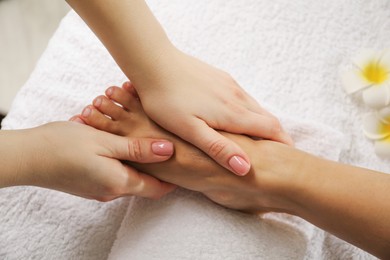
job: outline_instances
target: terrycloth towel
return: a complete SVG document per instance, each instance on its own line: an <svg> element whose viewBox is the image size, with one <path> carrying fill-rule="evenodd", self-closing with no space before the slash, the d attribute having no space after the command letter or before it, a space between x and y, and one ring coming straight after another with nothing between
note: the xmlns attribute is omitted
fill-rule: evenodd
<svg viewBox="0 0 390 260"><path fill-rule="evenodd" d="M348 57L361 47L385 47L390 41L390 3L385 0L379 1L350 0L344 1L330 0L325 2L302 0L295 1L219 0L169 0L148 2L172 39L179 48L230 72L247 91L262 103L266 101L276 114L283 110L282 122L295 139L299 148L334 160L338 158L341 146L346 149L341 153L341 161L389 172L389 161L375 156L371 142L363 138L360 128L360 116L366 109L356 97L349 98L342 92L338 77L339 67L348 64ZM135 259L349 259L370 259L371 256L298 218L282 214L269 214L260 219L222 208L210 202L197 193L180 190L157 202L136 198L127 198L108 203L88 201L66 194L32 187L0 189L0 259ZM78 17L72 11L63 21L27 83L19 93L9 114L3 124L7 130L30 127L54 120L63 120L78 112L96 96L101 94L108 85L119 84L126 79L100 43ZM332 126L336 131L320 124L315 124L310 121ZM306 122L297 122L294 118L300 118Z"/></svg>
<svg viewBox="0 0 390 260"><path fill-rule="evenodd" d="M328 248L324 248L327 238L346 248L331 255L336 256L340 254L367 256L357 249L342 242L301 219L284 214L268 214L261 218L226 209L216 205L200 194L183 190L179 190L160 201L152 201L140 198L133 198L123 220L109 258L113 260L120 259L240 259L318 259L330 253ZM292 134L298 148L311 152L330 159L337 159L339 153L343 135L325 126L309 124L297 121L283 120L288 132Z"/></svg>

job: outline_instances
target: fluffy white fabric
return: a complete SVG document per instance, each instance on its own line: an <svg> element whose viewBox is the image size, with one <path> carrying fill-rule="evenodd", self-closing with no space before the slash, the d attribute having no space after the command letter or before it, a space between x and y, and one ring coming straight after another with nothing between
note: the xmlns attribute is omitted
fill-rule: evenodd
<svg viewBox="0 0 390 260"><path fill-rule="evenodd" d="M362 0L330 1L289 0L267 1L247 0L243 1L225 0L173 0L148 2L174 42L179 48L231 73L245 89L262 103L266 102L271 110L280 116L287 130L293 135L298 147L327 158L344 162L389 172L389 161L375 156L371 142L362 137L360 116L367 110L357 97L347 97L342 91L339 80L339 69L349 64L348 57L361 47L384 48L390 41L390 2L385 0L367 1ZM281 214L269 214L261 218L253 217L219 207L196 193L180 190L159 201L131 198L121 199L111 203L101 203L80 199L63 193L30 187L0 189L0 258L6 259L241 259L371 259L371 256L298 218ZM107 52L76 14L71 12L63 21L27 83L19 93L3 126L7 129L27 128L56 120L65 120L77 113L96 96L102 94L107 86L120 83L126 79ZM301 123L291 118L300 118ZM334 130L323 125L333 126Z"/></svg>

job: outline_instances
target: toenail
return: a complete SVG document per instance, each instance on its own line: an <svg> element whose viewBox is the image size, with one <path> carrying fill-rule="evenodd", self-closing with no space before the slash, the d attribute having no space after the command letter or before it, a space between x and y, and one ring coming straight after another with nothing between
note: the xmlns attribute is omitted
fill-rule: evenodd
<svg viewBox="0 0 390 260"><path fill-rule="evenodd" d="M81 124L85 124L85 122L81 119L78 117L77 117L72 120L70 121L76 122Z"/></svg>
<svg viewBox="0 0 390 260"><path fill-rule="evenodd" d="M132 84L128 81L124 83L123 86L125 89L129 89L131 85Z"/></svg>
<svg viewBox="0 0 390 260"><path fill-rule="evenodd" d="M103 101L101 97L97 97L94 101L93 103L95 107L99 107L102 103L102 101Z"/></svg>
<svg viewBox="0 0 390 260"><path fill-rule="evenodd" d="M87 107L83 110L82 115L84 117L88 117L91 113L91 109L88 107Z"/></svg>
<svg viewBox="0 0 390 260"><path fill-rule="evenodd" d="M107 96L111 96L112 95L114 91L113 87L111 87L106 90L106 94Z"/></svg>

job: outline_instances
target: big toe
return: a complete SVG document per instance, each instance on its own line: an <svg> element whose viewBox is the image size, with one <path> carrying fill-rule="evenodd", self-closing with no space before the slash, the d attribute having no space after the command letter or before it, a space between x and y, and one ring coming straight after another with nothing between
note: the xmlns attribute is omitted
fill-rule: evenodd
<svg viewBox="0 0 390 260"><path fill-rule="evenodd" d="M117 87L110 87L106 92L107 97L121 105L126 109L129 111L138 111L142 109L142 107L138 98L129 91L123 88Z"/></svg>

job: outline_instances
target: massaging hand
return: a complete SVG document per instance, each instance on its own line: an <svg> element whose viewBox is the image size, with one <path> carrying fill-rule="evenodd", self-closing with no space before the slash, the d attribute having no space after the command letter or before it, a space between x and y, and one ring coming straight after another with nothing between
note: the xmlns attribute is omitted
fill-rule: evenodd
<svg viewBox="0 0 390 260"><path fill-rule="evenodd" d="M3 131L1 136L9 140L11 149L6 152L10 155L14 149L16 153L8 161L14 158L19 159L20 164L13 163L9 168L19 168L18 173L12 176L12 181L0 186L31 185L58 190L86 198L107 201L126 195L136 195L151 198L158 198L173 190L175 186L160 181L121 163L118 159L136 161L144 163L159 162L169 159L173 152L173 147L171 143L162 140L142 138L126 138L113 135L97 130L87 126L71 122L57 122L31 129L14 131ZM4 173L12 173L12 169L8 171L6 166ZM8 147L3 142L3 147ZM4 161L2 166L8 162Z"/></svg>
<svg viewBox="0 0 390 260"><path fill-rule="evenodd" d="M283 130L278 120L263 108L239 86L229 74L181 52L174 49L166 52L160 69L155 69L155 74L149 72L149 76L140 81L139 86L135 81L135 86L140 96L144 108L149 117L166 129L198 147L223 166L239 175L245 175L250 169L249 158L237 144L219 134L216 130L221 130L232 133L244 134L273 140L292 145L292 140Z"/></svg>
<svg viewBox="0 0 390 260"><path fill-rule="evenodd" d="M290 194L285 194L281 187L289 187L293 185L292 179L301 171L300 167L302 159L302 154L297 150L290 148L286 145L270 141L255 141L245 136L226 133L221 133L227 138L239 144L249 155L252 162L252 167L250 173L243 177L239 177L228 173L228 171L217 164L190 144L170 138L175 146L176 153L174 159L155 164L147 164L129 163L133 166L158 178L188 189L200 192L215 202L226 207L253 213L257 213L275 210L279 211L286 210L290 200Z"/></svg>
<svg viewBox="0 0 390 260"><path fill-rule="evenodd" d="M160 125L201 149L224 167L240 175L244 175L249 171L250 165L248 157L238 145L217 133L214 129L255 136L291 144L291 139L282 129L277 119L259 106L228 74L204 63L177 50L169 40L163 29L143 0L125 0L108 2L104 0L87 1L67 0L100 39L123 71L136 87L147 114Z"/></svg>

